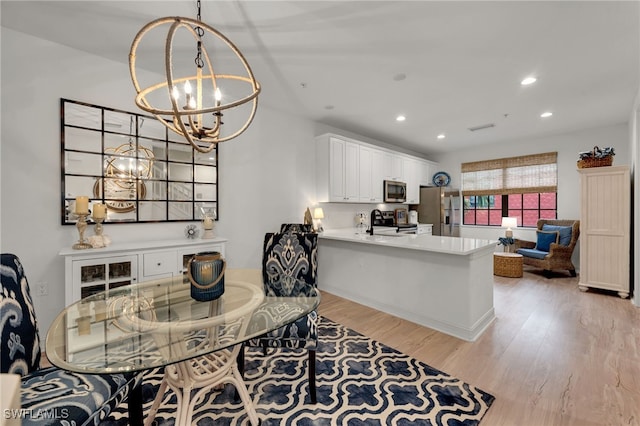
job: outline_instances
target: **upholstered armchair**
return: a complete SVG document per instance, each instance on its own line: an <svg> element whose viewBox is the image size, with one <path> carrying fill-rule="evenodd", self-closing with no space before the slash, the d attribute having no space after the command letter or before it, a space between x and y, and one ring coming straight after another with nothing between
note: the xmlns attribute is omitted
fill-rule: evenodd
<svg viewBox="0 0 640 426"><path fill-rule="evenodd" d="M537 241L535 242L515 239L515 245L516 253L523 254L523 263L529 265L543 269L543 273L547 278L551 278L551 271L562 269L567 270L574 278L576 275L575 267L571 260L572 255L580 234L580 220L558 220L540 219L537 223Z"/></svg>
<svg viewBox="0 0 640 426"><path fill-rule="evenodd" d="M2 253L1 258L1 279L0 304L2 315L0 322L0 373L15 373L21 376L21 408L30 414L21 419L23 426L32 425L97 425L128 396L128 386L133 382L122 374L104 375L79 374L52 367L40 369L41 353L38 325L27 279L22 264L16 255Z"/></svg>
<svg viewBox="0 0 640 426"><path fill-rule="evenodd" d="M302 296L314 296L318 295L317 282L317 234L310 232L301 232L304 228L284 224L279 233L266 233L264 241L264 249L262 263L262 278L264 290L267 296L283 297ZM264 351L268 348L306 349L308 353L308 370L309 392L311 402L316 404L316 385L315 381L316 359L315 355L318 338L317 311L313 311L303 317L281 328L247 342L246 347L261 347ZM280 315L277 302L274 306L266 306L255 312L253 321L271 321L274 316Z"/></svg>

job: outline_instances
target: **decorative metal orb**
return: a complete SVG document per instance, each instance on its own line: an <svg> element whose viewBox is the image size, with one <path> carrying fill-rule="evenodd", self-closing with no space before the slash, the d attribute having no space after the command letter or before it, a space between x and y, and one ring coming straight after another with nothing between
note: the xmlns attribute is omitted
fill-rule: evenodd
<svg viewBox="0 0 640 426"><path fill-rule="evenodd" d="M198 151L203 153L210 152L216 144L235 138L247 129L254 117L257 109L257 99L261 88L244 56L232 42L217 30L198 20L182 17L165 17L153 21L144 26L136 36L132 44L129 56L130 75L137 94L135 102L139 108L153 115L172 131L184 137ZM137 50L142 39L152 30L163 25L169 26L165 43L164 56L166 81L151 85L145 88L141 87L136 70ZM176 68L172 62L175 45L174 40L179 30L183 30L192 35L198 53L193 75L176 77ZM231 50L244 69L246 75L225 74L216 74L205 45L208 40L220 41ZM221 132L223 114L248 102L252 103L249 115L238 129L223 136ZM222 102L223 97L229 96L220 87L226 82L240 82L249 85L246 95L236 100ZM165 108L153 106L150 98L156 99L159 94L168 97L171 108ZM182 99L181 86L184 86L184 99Z"/></svg>

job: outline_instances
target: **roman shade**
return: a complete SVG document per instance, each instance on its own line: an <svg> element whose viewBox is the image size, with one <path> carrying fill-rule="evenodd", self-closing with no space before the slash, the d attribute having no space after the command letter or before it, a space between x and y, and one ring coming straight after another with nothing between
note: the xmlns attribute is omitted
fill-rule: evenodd
<svg viewBox="0 0 640 426"><path fill-rule="evenodd" d="M528 193L548 193L557 191L557 151L539 154L480 161L461 164L462 180L462 194L471 196L517 194Z"/></svg>

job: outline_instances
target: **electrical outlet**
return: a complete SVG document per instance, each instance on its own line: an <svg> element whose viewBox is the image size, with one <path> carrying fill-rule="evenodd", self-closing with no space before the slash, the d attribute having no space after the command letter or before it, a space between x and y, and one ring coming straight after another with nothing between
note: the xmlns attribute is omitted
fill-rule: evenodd
<svg viewBox="0 0 640 426"><path fill-rule="evenodd" d="M41 282L37 284L37 292L38 296L47 296L48 294L48 283L46 282Z"/></svg>

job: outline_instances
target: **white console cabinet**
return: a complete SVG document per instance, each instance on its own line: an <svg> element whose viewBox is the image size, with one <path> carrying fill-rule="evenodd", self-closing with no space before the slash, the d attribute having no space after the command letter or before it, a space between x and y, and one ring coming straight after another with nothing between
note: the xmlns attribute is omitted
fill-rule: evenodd
<svg viewBox="0 0 640 426"><path fill-rule="evenodd" d="M185 272L187 262L195 253L207 251L219 251L224 257L225 251L226 239L217 237L212 239L176 240L141 242L122 244L114 244L105 248L81 250L74 250L70 248L61 250L59 254L65 258L65 304L69 305L80 299L99 292L134 283L179 275Z"/></svg>

